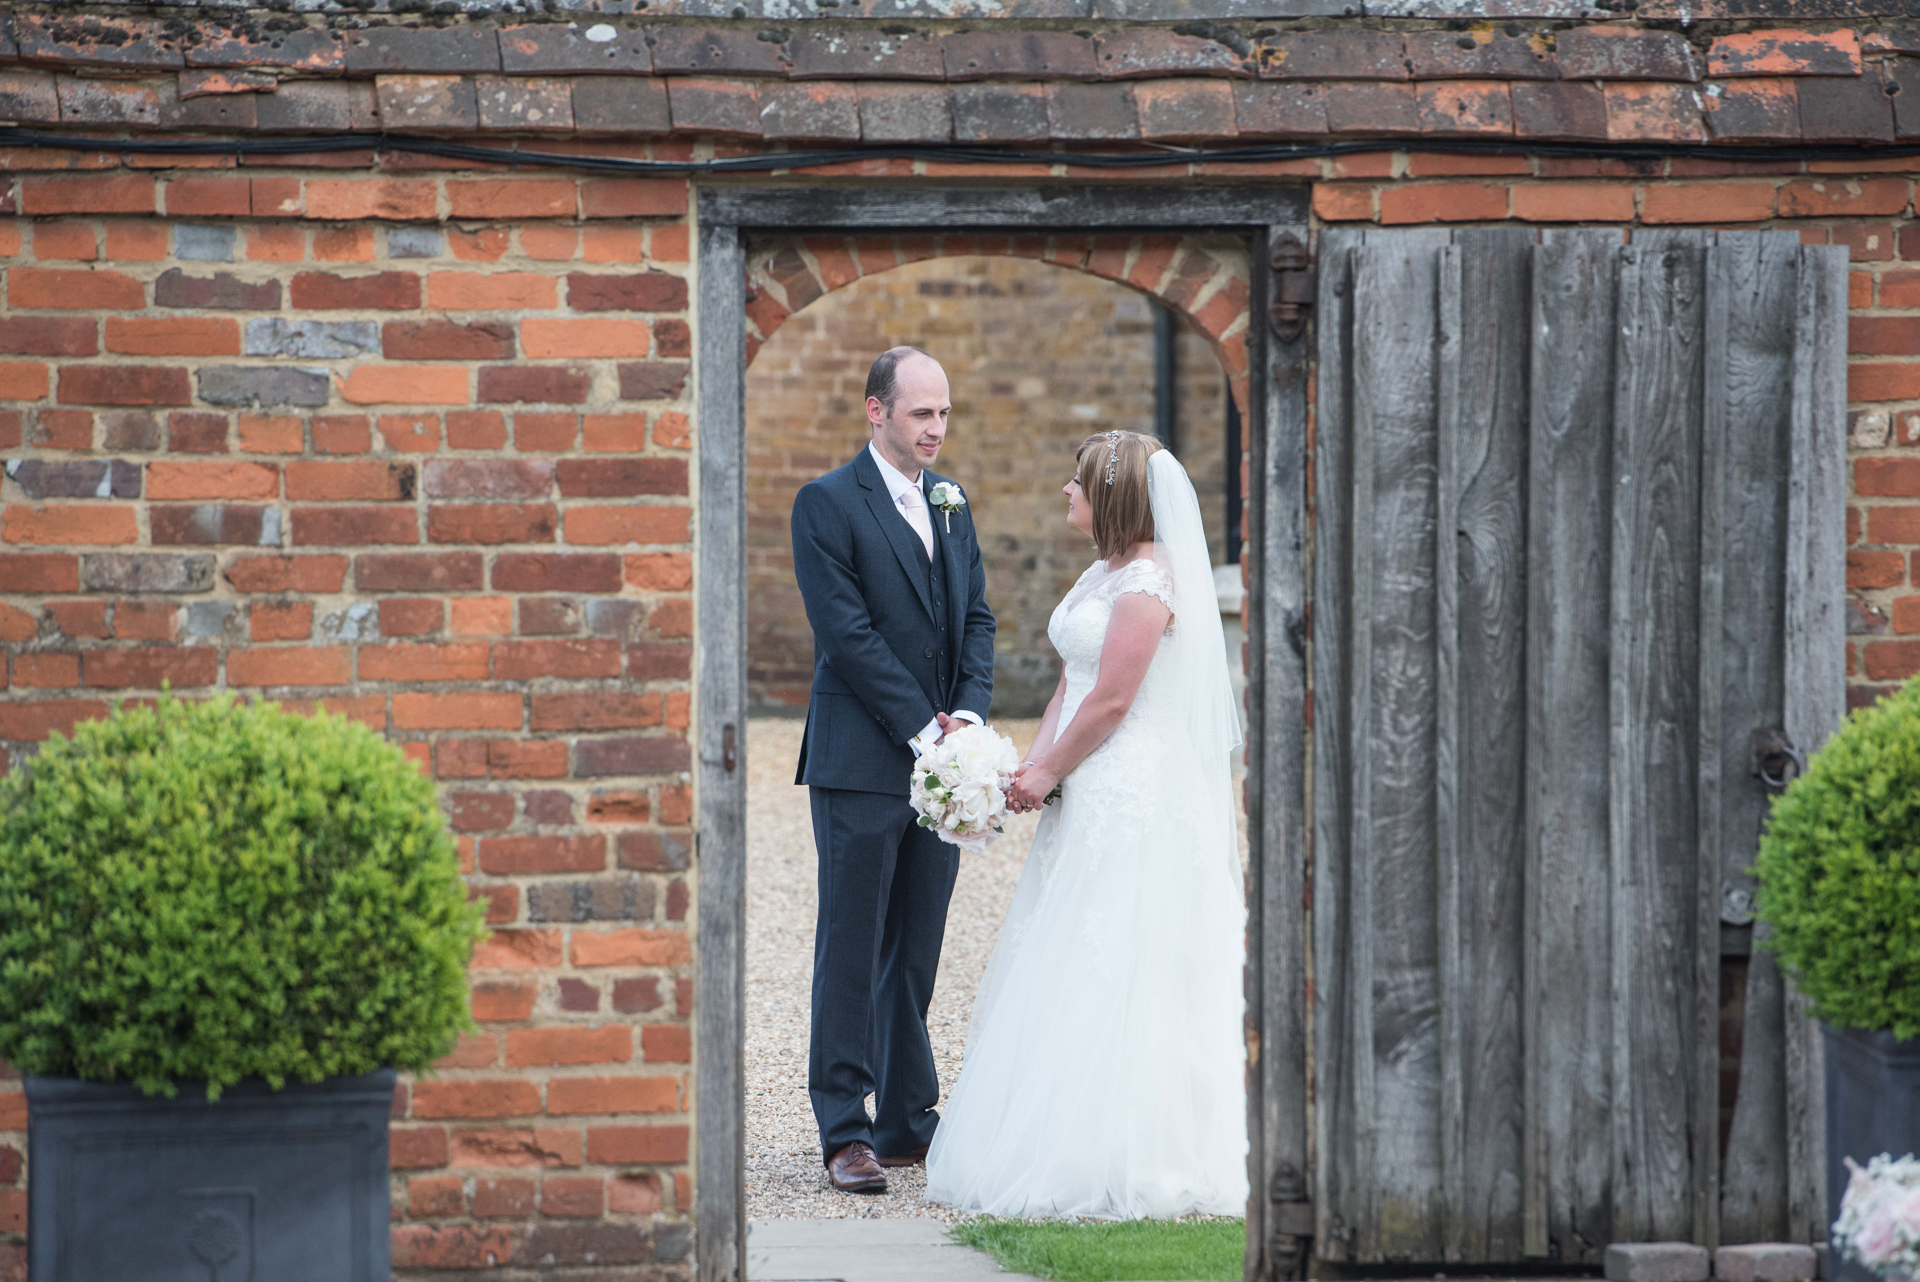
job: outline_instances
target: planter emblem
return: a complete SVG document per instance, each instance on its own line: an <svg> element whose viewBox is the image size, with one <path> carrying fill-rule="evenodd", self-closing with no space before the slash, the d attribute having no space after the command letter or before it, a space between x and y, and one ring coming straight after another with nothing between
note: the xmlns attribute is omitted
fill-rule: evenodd
<svg viewBox="0 0 1920 1282"><path fill-rule="evenodd" d="M188 1191L184 1196L202 1207L186 1221L186 1244L190 1253L209 1269L208 1282L252 1282L254 1257L253 1242L253 1193L245 1190Z"/></svg>

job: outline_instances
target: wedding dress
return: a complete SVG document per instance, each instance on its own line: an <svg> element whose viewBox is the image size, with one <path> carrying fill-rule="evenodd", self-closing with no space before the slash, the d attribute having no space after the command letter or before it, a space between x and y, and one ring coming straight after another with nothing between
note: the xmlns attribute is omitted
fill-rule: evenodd
<svg viewBox="0 0 1920 1282"><path fill-rule="evenodd" d="M1062 795L1042 816L1014 899L974 1004L964 1065L927 1156L928 1198L968 1211L1001 1216L1130 1218L1244 1214L1248 1195L1243 1012L1244 913L1229 756L1239 738L1211 574L1191 484L1172 456L1161 450L1149 463L1158 539L1155 556L1112 570L1097 561L1054 610L1048 632L1067 674L1061 733L1095 684L1109 619L1120 596L1141 591L1165 601L1175 613L1124 720L1062 782Z"/></svg>

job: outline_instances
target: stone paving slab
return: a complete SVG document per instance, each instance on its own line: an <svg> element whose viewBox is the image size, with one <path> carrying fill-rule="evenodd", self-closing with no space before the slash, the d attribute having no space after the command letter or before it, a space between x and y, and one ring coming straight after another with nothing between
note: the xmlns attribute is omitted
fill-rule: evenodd
<svg viewBox="0 0 1920 1282"><path fill-rule="evenodd" d="M752 1282L1038 1282L1028 1275L1005 1273L988 1254L951 1241L942 1222L929 1218L905 1219L816 1219L749 1222L747 1276Z"/></svg>

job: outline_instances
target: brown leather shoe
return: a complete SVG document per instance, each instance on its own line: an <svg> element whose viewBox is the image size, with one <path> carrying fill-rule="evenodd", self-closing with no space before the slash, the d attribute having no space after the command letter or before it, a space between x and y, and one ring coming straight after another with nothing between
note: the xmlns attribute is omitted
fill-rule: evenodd
<svg viewBox="0 0 1920 1282"><path fill-rule="evenodd" d="M929 1146L922 1146L899 1155L879 1156L875 1159L881 1167L889 1168L910 1167L923 1163L929 1151Z"/></svg>
<svg viewBox="0 0 1920 1282"><path fill-rule="evenodd" d="M856 1141L845 1146L834 1154L826 1164L832 1186L840 1191L855 1193L885 1193L888 1187L887 1179L870 1146L864 1142Z"/></svg>

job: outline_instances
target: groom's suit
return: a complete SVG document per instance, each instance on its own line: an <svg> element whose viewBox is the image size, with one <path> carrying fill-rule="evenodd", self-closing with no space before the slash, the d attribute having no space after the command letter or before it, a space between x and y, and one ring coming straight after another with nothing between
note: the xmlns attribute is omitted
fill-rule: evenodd
<svg viewBox="0 0 1920 1282"><path fill-rule="evenodd" d="M904 1155L931 1143L939 1088L925 1022L958 864L957 850L918 826L907 800L914 754L909 742L939 713L989 711L995 622L984 598L984 568L969 509L931 512L933 555L896 505L869 449L804 487L796 497L792 520L795 573L815 639L816 664L796 783L809 784L819 868L819 908L813 981L809 1088L826 1158L855 1140L869 1142L881 1156ZM921 495L945 478L923 471ZM863 1100L872 1091L877 1115L870 1123Z"/></svg>

